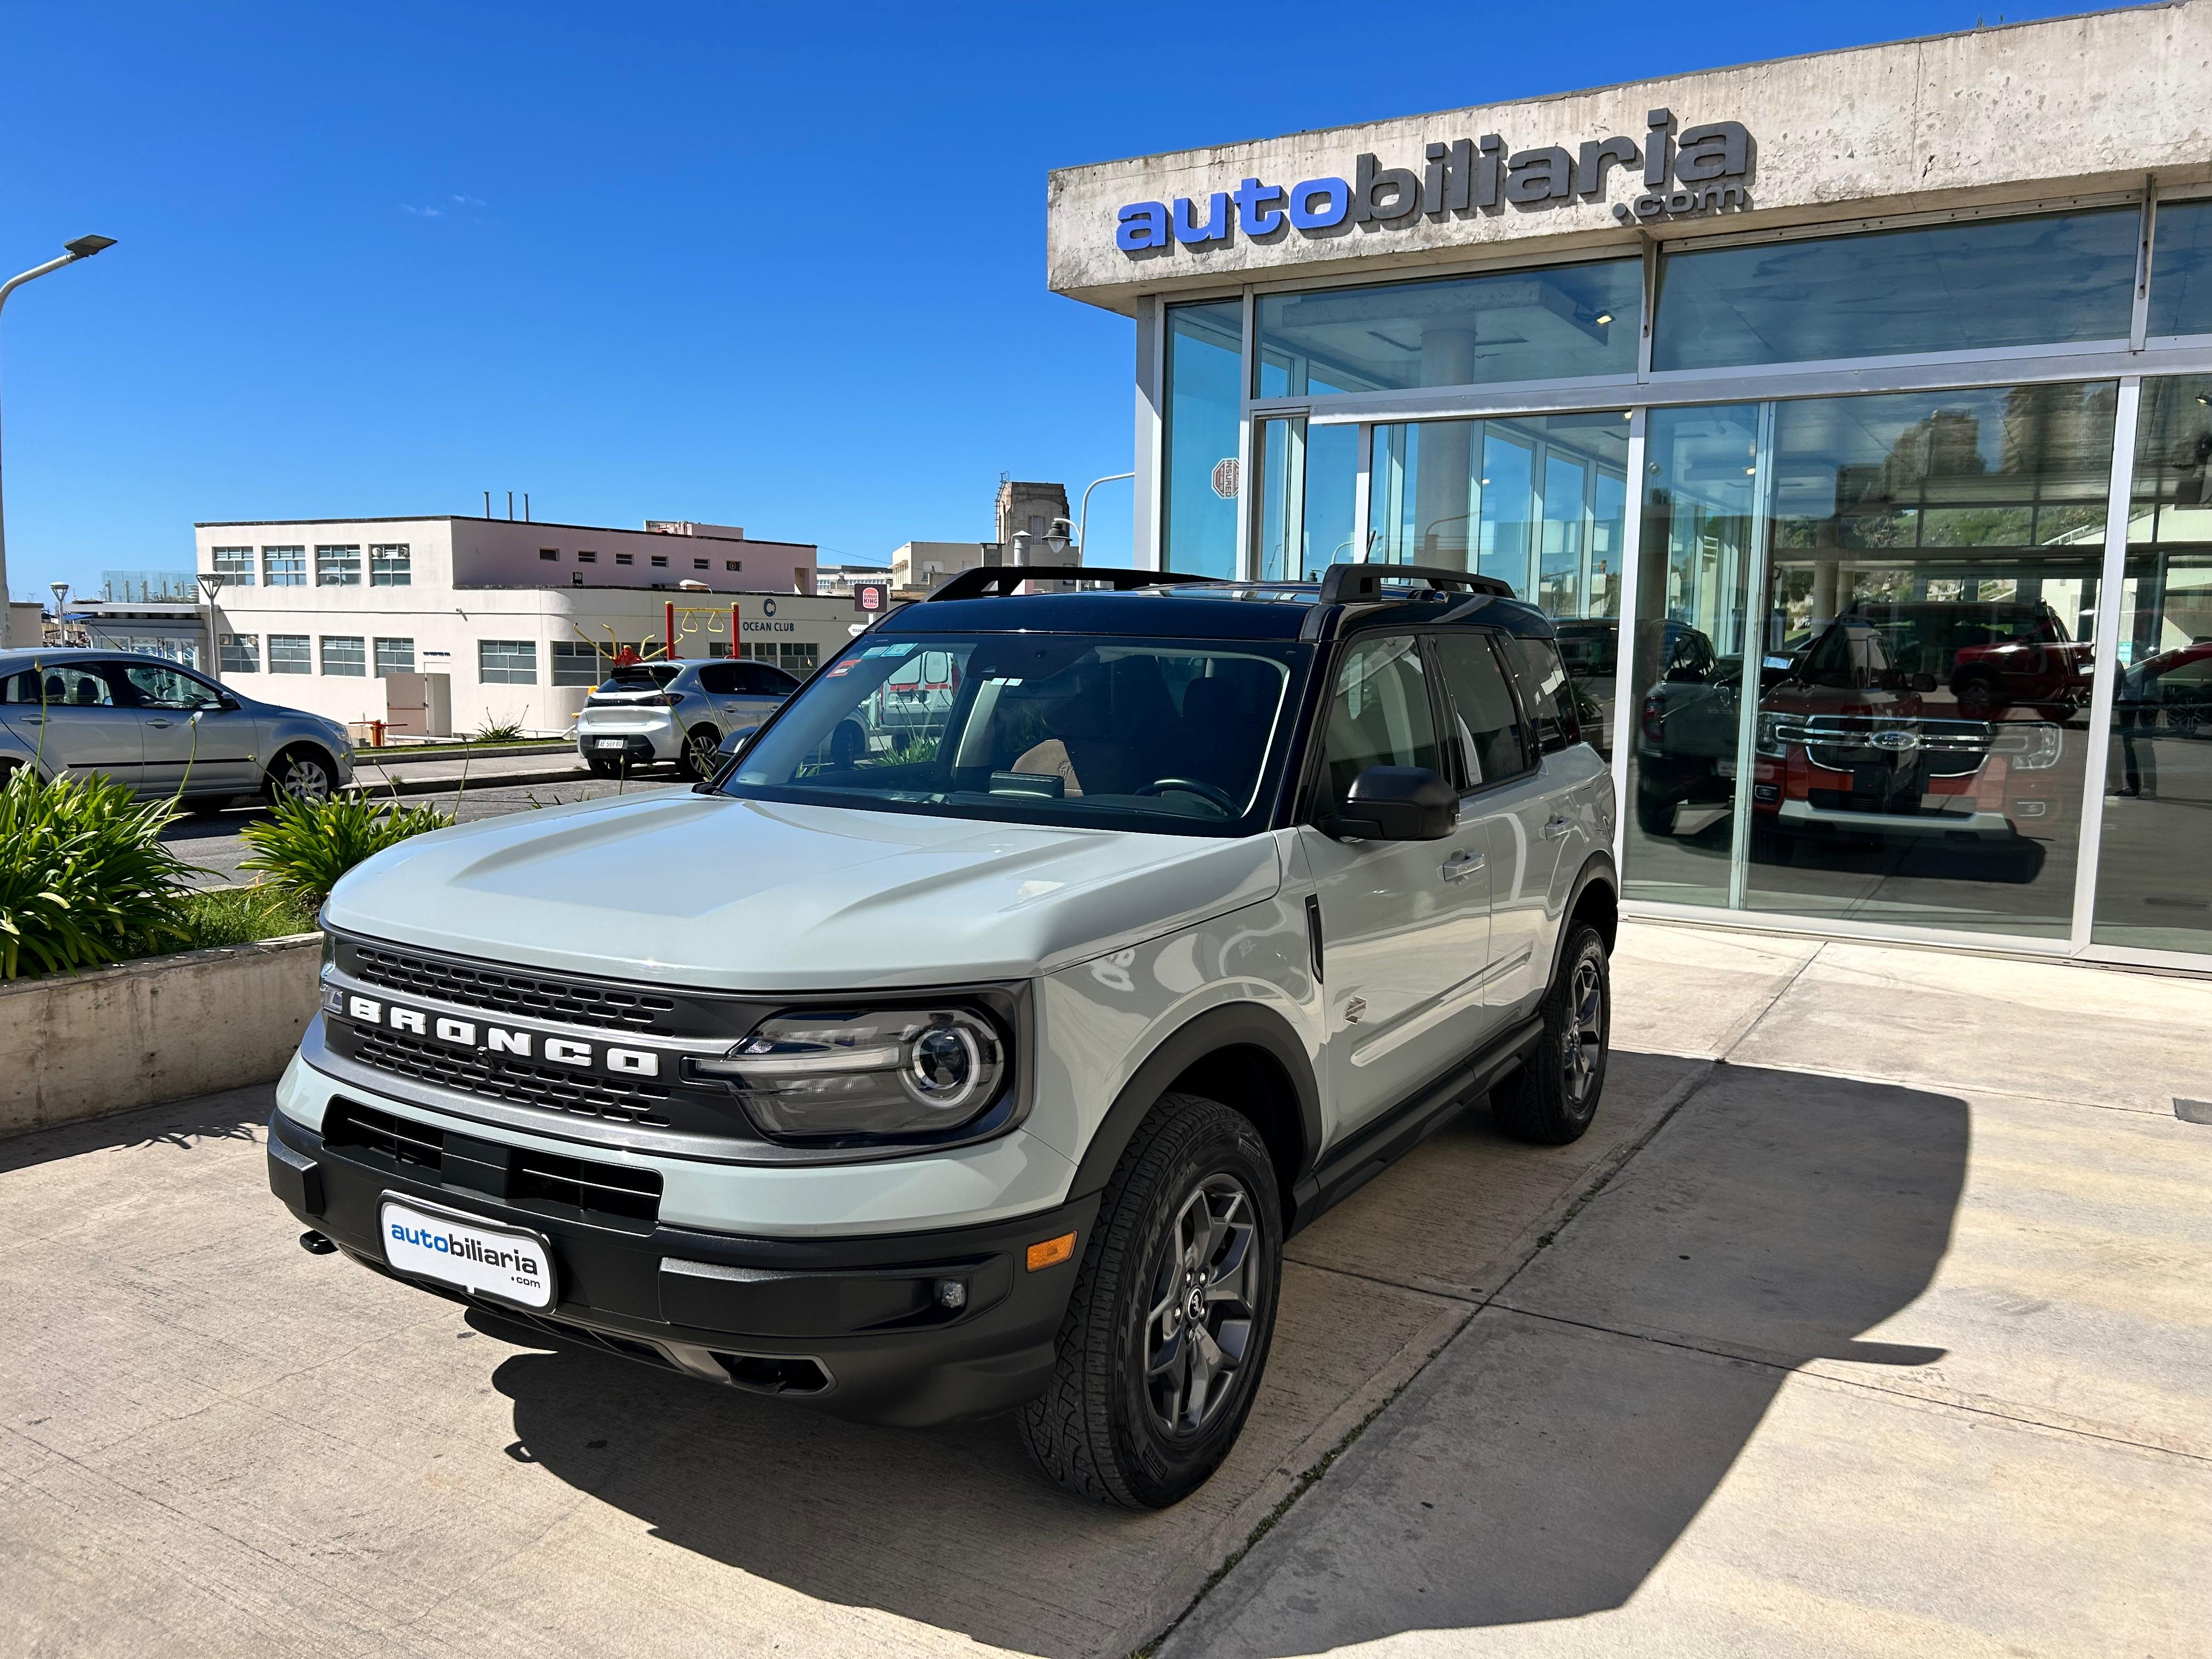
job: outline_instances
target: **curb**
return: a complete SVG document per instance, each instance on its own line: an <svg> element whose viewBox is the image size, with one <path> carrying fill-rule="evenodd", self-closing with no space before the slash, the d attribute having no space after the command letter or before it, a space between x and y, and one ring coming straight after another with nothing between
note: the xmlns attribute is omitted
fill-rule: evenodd
<svg viewBox="0 0 2212 1659"><path fill-rule="evenodd" d="M593 775L580 763L572 767L514 773L475 774L466 779L451 778L434 780L403 778L385 782L366 783L357 775L350 790L357 794L404 795L447 793L463 790L464 784L471 787L507 787L587 780Z"/></svg>

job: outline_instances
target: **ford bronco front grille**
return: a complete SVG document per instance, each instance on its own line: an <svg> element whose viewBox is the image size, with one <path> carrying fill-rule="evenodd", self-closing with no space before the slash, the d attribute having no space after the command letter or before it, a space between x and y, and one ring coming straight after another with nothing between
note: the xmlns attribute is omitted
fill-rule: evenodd
<svg viewBox="0 0 2212 1659"><path fill-rule="evenodd" d="M358 941L346 942L343 963L355 979L395 991L465 1006L575 1025L643 1031L665 1030L678 1006L674 998L647 990L467 963Z"/></svg>
<svg viewBox="0 0 2212 1659"><path fill-rule="evenodd" d="M617 1079L538 1066L507 1056L489 1057L385 1029L357 1029L352 1057L361 1064L465 1092L574 1115L652 1127L667 1127L668 1086L647 1079Z"/></svg>

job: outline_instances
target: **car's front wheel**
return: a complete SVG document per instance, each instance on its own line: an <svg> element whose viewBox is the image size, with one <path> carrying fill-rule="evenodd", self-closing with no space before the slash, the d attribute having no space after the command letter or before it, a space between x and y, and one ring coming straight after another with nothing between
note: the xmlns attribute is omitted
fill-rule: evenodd
<svg viewBox="0 0 2212 1659"><path fill-rule="evenodd" d="M1249 1120L1225 1105L1194 1095L1165 1096L1133 1137L1106 1190L1060 1331L1055 1373L1045 1394L1020 1410L1020 1433L1031 1455L1047 1474L1079 1496L1133 1508L1162 1508L1184 1498L1208 1479L1232 1448L1255 1400L1271 1341L1279 1286L1283 1231L1279 1191L1269 1152Z"/></svg>
<svg viewBox="0 0 2212 1659"><path fill-rule="evenodd" d="M696 780L712 775L718 763L720 734L713 726L702 724L687 733L676 761L679 775L688 779Z"/></svg>
<svg viewBox="0 0 2212 1659"><path fill-rule="evenodd" d="M1579 1139L1593 1121L1602 1091L1608 1054L1610 999L1608 959L1602 938L1594 927L1575 925L1560 958L1559 972L1541 1003L1542 1034L1517 1071L1492 1091L1493 1114L1500 1129L1515 1139L1538 1144L1564 1145Z"/></svg>
<svg viewBox="0 0 2212 1659"><path fill-rule="evenodd" d="M267 775L267 789L272 805L286 798L316 804L330 799L336 790L336 779L330 763L318 754L307 749L294 749L281 754Z"/></svg>

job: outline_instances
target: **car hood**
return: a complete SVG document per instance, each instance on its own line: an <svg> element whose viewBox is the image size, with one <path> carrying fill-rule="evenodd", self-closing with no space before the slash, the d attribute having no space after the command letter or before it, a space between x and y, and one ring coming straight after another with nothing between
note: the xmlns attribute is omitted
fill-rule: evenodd
<svg viewBox="0 0 2212 1659"><path fill-rule="evenodd" d="M735 990L855 989L1030 976L1115 950L1267 897L1280 884L1279 855L1268 835L1236 840L1039 826L756 801L668 790L512 815L414 838L363 863L337 884L325 913L331 928L457 954L578 973Z"/></svg>

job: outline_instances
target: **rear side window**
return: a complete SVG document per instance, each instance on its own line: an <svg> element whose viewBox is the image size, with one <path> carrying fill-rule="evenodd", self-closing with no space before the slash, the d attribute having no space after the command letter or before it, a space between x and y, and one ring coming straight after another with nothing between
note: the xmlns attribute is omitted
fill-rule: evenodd
<svg viewBox="0 0 2212 1659"><path fill-rule="evenodd" d="M718 696L734 694L741 689L741 678L738 665L726 661L714 661L702 666L697 672L698 684L704 693Z"/></svg>
<svg viewBox="0 0 2212 1659"><path fill-rule="evenodd" d="M1540 753L1553 753L1581 742L1580 722L1576 694L1556 647L1550 639L1507 635L1499 641L1517 684L1523 704L1534 723L1534 739Z"/></svg>
<svg viewBox="0 0 2212 1659"><path fill-rule="evenodd" d="M52 708L113 707L117 700L104 670L73 665L51 664L9 676L0 685L0 699L11 703L41 704Z"/></svg>
<svg viewBox="0 0 2212 1659"><path fill-rule="evenodd" d="M1490 635L1474 632L1439 634L1435 642L1451 708L1452 744L1461 766L1459 782L1463 790L1486 787L1528 772L1535 765L1535 753L1508 685L1505 671ZM1511 641L1498 641L1510 648Z"/></svg>
<svg viewBox="0 0 2212 1659"><path fill-rule="evenodd" d="M760 695L784 696L795 690L799 683L794 678L781 670L765 664L747 663L740 665L745 690Z"/></svg>

